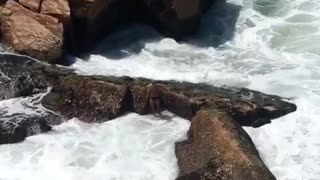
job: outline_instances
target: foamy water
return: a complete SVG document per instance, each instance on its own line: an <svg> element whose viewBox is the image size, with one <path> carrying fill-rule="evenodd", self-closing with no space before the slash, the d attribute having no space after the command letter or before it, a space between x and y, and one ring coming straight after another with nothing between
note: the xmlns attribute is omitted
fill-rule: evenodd
<svg viewBox="0 0 320 180"><path fill-rule="evenodd" d="M174 152L174 142L185 139L186 130L190 123L169 113L165 113L171 117L170 121L158 119L152 116L141 116L134 114L130 114L112 121L102 124L86 124L74 119L55 127L50 133L30 137L22 143L14 145L2 145L0 149L0 179L11 180L23 179L24 180L40 180L44 179L53 180L59 179L64 180L100 180L98 179L111 180L119 179L128 180L153 180L174 179L177 175L177 169L176 160Z"/></svg>
<svg viewBox="0 0 320 180"><path fill-rule="evenodd" d="M217 86L225 85L243 87L286 97L294 97L293 102L299 107L296 112L274 121L270 124L258 129L246 128L260 152L263 159L279 180L320 180L320 174L320 72L320 0L233 0L227 5L217 9L221 11L211 11L203 20L200 34L184 43L178 43L171 39L162 37L150 28L136 26L112 36L86 61L78 59L72 67L76 68L78 73L90 75L106 75L142 77L165 80L170 79L203 82ZM186 121L177 118L170 122L160 121L151 116L141 116L130 114L114 121L101 125L89 125L73 120L58 127L49 134L31 137L21 144L0 146L0 179L58 179L106 179L173 180L176 173L176 159L173 152L173 142L184 138L189 125ZM234 35L232 27L235 21Z"/></svg>

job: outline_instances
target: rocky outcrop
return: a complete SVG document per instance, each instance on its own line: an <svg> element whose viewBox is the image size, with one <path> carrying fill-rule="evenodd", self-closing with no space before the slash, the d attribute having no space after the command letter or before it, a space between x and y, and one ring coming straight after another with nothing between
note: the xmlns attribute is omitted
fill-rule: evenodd
<svg viewBox="0 0 320 180"><path fill-rule="evenodd" d="M128 112L135 112L141 114L151 113L149 97L155 97L154 101L158 100L163 108L191 121L191 127L188 133L188 141L176 143L176 153L180 169L179 180L215 179L224 180L271 180L275 179L262 161L250 138L242 128L241 125L257 127L270 122L270 120L287 114L297 110L295 105L284 101L279 97L245 89L225 88L219 88L208 85L171 81L154 81L146 79L136 79L128 77L81 76L76 74L69 69L65 69L52 65L48 65L24 56L1 54L0 59L0 94L4 100L20 96L29 96L39 93L45 93L36 101L47 108L45 114L14 118L9 113L4 119L0 119L0 143L9 143L21 141L27 136L43 132L50 131L52 122L57 125L64 118L68 119L74 117L86 122L102 122L110 120ZM150 96L150 86L155 83L162 89L161 97ZM48 87L52 89L47 92Z"/></svg>
<svg viewBox="0 0 320 180"><path fill-rule="evenodd" d="M2 34L5 36L2 42L16 52L49 62L54 62L63 55L63 50L78 55L83 54L93 49L105 36L118 29L133 23L144 23L152 26L164 34L179 40L196 32L199 27L200 17L216 0L53 0L20 0L17 2L13 0L8 0L5 6L5 13L1 13Z"/></svg>
<svg viewBox="0 0 320 180"><path fill-rule="evenodd" d="M126 112L131 111L142 114L146 114L150 113L150 108L147 90L149 85L154 81L146 79L122 77L82 76L74 74L72 71L59 68L55 66L46 65L25 57L19 57L12 55L2 55L0 67L5 84L12 84L9 86L1 86L0 90L0 94L8 94L7 87L11 87L12 92L21 92L14 95L3 96L4 99L21 95L29 95L43 91L48 87L52 87L52 90L45 99L44 105L54 111L59 112L66 117L80 117L89 121L96 121L98 118L110 120ZM165 89L161 101L164 108L184 118L191 120L198 111L202 109L213 109L225 112L242 125L258 127L270 122L270 120L283 116L296 110L296 105L283 101L281 97L269 95L246 89L228 88L219 88L204 84L196 84L184 82L168 81L156 81L157 84ZM24 61L18 61L14 59L29 59ZM14 84L23 84L23 86L18 86ZM26 91L24 87L29 87ZM12 72L13 68L17 71ZM15 82L19 79L19 83Z"/></svg>
<svg viewBox="0 0 320 180"><path fill-rule="evenodd" d="M176 144L176 155L178 160L178 164L180 168L180 173L177 180L274 180L276 179L265 165L259 156L258 152L247 133L245 132L237 122L233 121L233 118L226 113L214 110L200 110L192 120L190 129L188 133L188 140L184 142L180 142Z"/></svg>
<svg viewBox="0 0 320 180"><path fill-rule="evenodd" d="M50 62L54 62L62 56L63 38L63 27L61 22L57 19L51 16L46 15L42 14L36 13L24 7L18 3L12 0L9 0L1 11L1 28L3 41L5 45L11 48L16 52L28 55L32 57Z"/></svg>

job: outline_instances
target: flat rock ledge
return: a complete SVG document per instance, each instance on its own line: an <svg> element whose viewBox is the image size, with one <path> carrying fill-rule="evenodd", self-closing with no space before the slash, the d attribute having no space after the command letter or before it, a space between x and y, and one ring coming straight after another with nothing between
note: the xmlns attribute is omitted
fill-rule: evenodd
<svg viewBox="0 0 320 180"><path fill-rule="evenodd" d="M7 130L5 125L0 127L0 143L10 143L19 142L29 135L49 131L52 119L56 122L61 122L65 119L76 117L85 122L103 122L111 120L129 112L133 112L143 115L151 113L148 92L148 88L151 83L155 83L165 89L161 98L162 108L191 121L191 127L188 133L188 141L176 143L176 153L180 170L178 180L233 180L253 180L276 179L263 162L250 138L241 126L247 126L258 127L271 122L271 120L285 115L295 111L297 106L289 102L283 101L281 97L270 95L246 89L212 87L211 85L172 81L153 81L148 79L124 77L82 76L75 73L70 69L45 64L27 57L7 54L1 54L0 59L0 99L6 99L29 96L40 93L48 92L41 100L42 105L50 112L54 112L54 118L41 117L39 121L31 121L27 118L22 122L23 126L16 126L17 130ZM37 131L25 130L29 123L33 125L38 122ZM48 88L52 89L47 92Z"/></svg>

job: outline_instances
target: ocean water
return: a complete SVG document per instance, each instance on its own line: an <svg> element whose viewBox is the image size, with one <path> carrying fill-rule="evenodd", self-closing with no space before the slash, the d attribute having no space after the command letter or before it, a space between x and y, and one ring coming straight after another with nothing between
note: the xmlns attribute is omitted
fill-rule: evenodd
<svg viewBox="0 0 320 180"><path fill-rule="evenodd" d="M298 108L296 112L275 120L270 124L257 129L245 128L252 138L266 164L279 180L320 180L320 28L320 0L231 0L226 3L221 3L217 9L213 9L203 18L200 32L195 36L183 42L177 42L172 39L163 37L151 28L137 25L109 36L90 56L89 60L76 59L72 66L79 74L94 75L106 75L142 77L165 80L169 79L208 83L217 86L226 86L246 87L263 92L292 98ZM0 179L7 180L51 178L71 180L75 179L140 180L173 180L177 173L176 160L173 150L174 142L185 138L189 123L168 113L174 119L169 122L157 119L152 116L141 116L134 114L129 114L110 122L100 125L89 125L72 120L57 127L50 133L28 138L25 142L15 145L0 146Z"/></svg>

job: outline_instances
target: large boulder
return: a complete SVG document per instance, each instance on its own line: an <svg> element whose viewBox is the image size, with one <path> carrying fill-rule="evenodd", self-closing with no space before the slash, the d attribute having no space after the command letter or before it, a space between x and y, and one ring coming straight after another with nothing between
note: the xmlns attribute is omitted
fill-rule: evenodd
<svg viewBox="0 0 320 180"><path fill-rule="evenodd" d="M28 55L37 59L49 62L54 62L59 59L62 55L63 41L63 26L61 22L57 19L53 17L47 15L41 14L36 13L24 7L18 3L12 0L10 0L6 3L5 8L1 8L1 20L2 42L7 46L15 51L19 53Z"/></svg>
<svg viewBox="0 0 320 180"><path fill-rule="evenodd" d="M39 12L40 10L42 0L19 0L19 3L25 7L35 12Z"/></svg>
<svg viewBox="0 0 320 180"><path fill-rule="evenodd" d="M178 180L274 180L276 179L272 173L267 168L259 156L258 152L247 133L242 128L239 124L234 121L230 116L225 113L214 110L200 110L191 122L191 126L188 135L188 141L176 143L176 154L180 171Z"/></svg>
<svg viewBox="0 0 320 180"><path fill-rule="evenodd" d="M43 14L49 15L57 18L66 25L67 24L69 23L71 13L69 5L68 0L43 0L41 6L41 11L39 11Z"/></svg>

